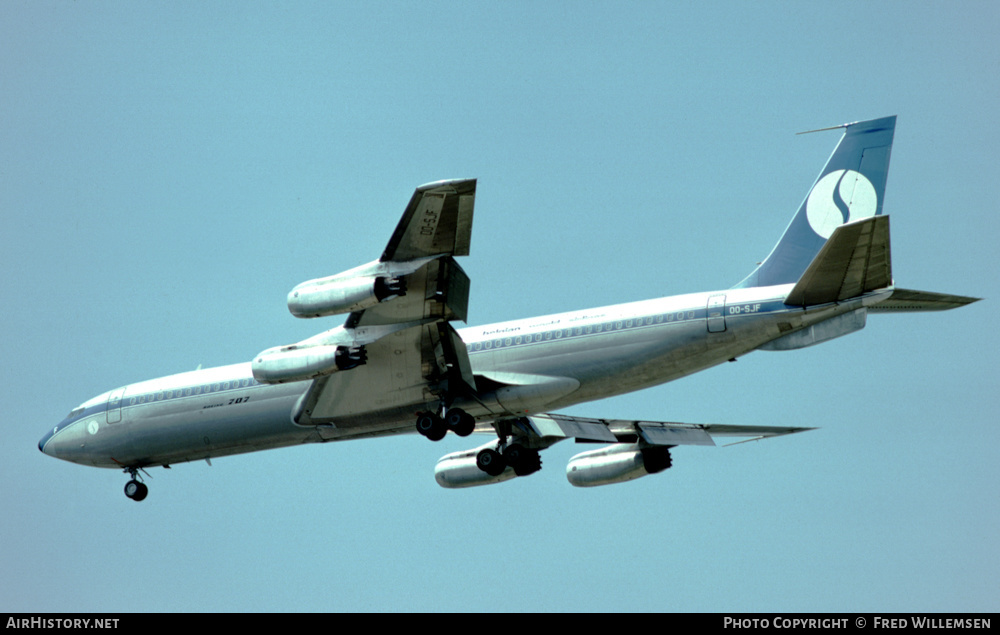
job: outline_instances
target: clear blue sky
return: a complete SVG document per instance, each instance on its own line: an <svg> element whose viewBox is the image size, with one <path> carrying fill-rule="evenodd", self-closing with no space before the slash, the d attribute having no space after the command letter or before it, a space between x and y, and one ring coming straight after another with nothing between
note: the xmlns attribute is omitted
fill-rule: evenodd
<svg viewBox="0 0 1000 635"><path fill-rule="evenodd" d="M17 611L299 611L393 610L892 611L997 610L1000 584L997 329L1000 144L1000 9L995 2L434 3L60 2L0 2L0 238L4 439L0 447L0 608ZM285 310L286 291L304 280L348 269L379 256L415 185L444 178L479 178L472 253L462 264L472 279L471 325L733 285L769 252L839 137L836 131L796 137L797 131L898 114L885 209L892 217L894 275L899 286L988 298L951 314L872 316L865 331L821 346L787 353L760 352L679 382L569 410L578 415L684 421L818 426L819 431L732 448L678 448L670 472L623 485L579 491L565 482L564 463L580 449L567 442L545 452L542 472L497 486L446 492L432 478L437 457L481 442L451 436L436 445L416 436L287 449L152 470L150 498L138 505L123 496L124 474L55 461L37 451L38 439L78 403L116 386L195 368L244 361L265 347L297 341L337 322L296 320Z"/></svg>

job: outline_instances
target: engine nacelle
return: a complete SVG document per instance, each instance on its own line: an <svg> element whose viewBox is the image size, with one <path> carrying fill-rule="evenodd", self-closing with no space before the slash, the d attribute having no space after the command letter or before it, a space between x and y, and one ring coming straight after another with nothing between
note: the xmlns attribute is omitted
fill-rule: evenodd
<svg viewBox="0 0 1000 635"><path fill-rule="evenodd" d="M288 309L294 316L302 318L312 318L333 315L361 310L406 294L405 278L394 276L370 276L342 278L341 275L309 281L296 286L288 295Z"/></svg>
<svg viewBox="0 0 1000 635"><path fill-rule="evenodd" d="M444 456L437 463L435 469L435 478L438 484L446 488L462 488L502 482L514 478L516 474L512 468L508 467L499 476L491 476L477 466L476 459L479 452L484 449L496 447L496 439L479 447L469 450L452 453Z"/></svg>
<svg viewBox="0 0 1000 635"><path fill-rule="evenodd" d="M268 349L256 356L252 364L252 373L255 379L263 383L276 384L312 379L338 371L347 370L367 362L367 354L363 346L325 345L291 345Z"/></svg>
<svg viewBox="0 0 1000 635"><path fill-rule="evenodd" d="M589 487L629 481L651 474L660 472L670 467L671 461L668 446L655 446L641 447L637 444L620 444L582 453L572 457L567 465L567 478L572 485L579 487Z"/></svg>

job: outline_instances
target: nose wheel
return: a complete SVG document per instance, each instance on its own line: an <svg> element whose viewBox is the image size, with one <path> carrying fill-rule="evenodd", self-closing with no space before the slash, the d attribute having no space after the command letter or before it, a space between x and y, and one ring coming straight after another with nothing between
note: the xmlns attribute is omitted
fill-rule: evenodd
<svg viewBox="0 0 1000 635"><path fill-rule="evenodd" d="M126 484L124 488L124 492L127 497L137 502L144 500L148 494L148 488L139 478L139 468L128 468L124 471L130 474L131 479Z"/></svg>
<svg viewBox="0 0 1000 635"><path fill-rule="evenodd" d="M124 489L125 495L129 498L137 502L145 499L148 493L148 487L143 483L136 480L129 480Z"/></svg>

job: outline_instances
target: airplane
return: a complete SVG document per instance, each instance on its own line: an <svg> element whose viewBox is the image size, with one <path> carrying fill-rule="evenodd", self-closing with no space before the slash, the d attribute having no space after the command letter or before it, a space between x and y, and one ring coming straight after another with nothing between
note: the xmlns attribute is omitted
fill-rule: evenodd
<svg viewBox="0 0 1000 635"><path fill-rule="evenodd" d="M470 281L455 259L469 254L476 179L437 181L417 188L380 259L339 274L302 282L287 295L288 310L296 317L309 319L348 314L343 324L300 342L266 349L249 362L188 372L119 387L82 403L42 437L38 448L47 455L83 465L120 469L130 476L124 493L135 502L147 497L146 468L308 443L361 439L416 432L434 442L453 434L488 433L492 439L476 448L444 455L435 466L435 480L446 489L493 484L540 471L541 451L564 439L602 445L571 457L565 471L571 485L582 487L619 483L662 472L672 465L671 449L684 445L714 445L717 438L763 439L810 430L804 427L682 423L569 416L555 410L669 382L760 350L787 351L822 343L864 328L868 314L952 309L975 302L977 298L897 288L892 277L888 216L883 214L883 201L896 116L827 127L844 131L841 139L773 250L748 276L731 288L457 329L467 316Z"/></svg>

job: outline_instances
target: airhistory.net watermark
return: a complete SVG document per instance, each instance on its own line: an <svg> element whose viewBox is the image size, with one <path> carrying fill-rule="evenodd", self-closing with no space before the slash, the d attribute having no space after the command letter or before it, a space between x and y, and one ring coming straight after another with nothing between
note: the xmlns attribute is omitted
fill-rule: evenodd
<svg viewBox="0 0 1000 635"><path fill-rule="evenodd" d="M9 616L6 622L5 629L118 629L119 618L63 618L41 617L19 617Z"/></svg>

